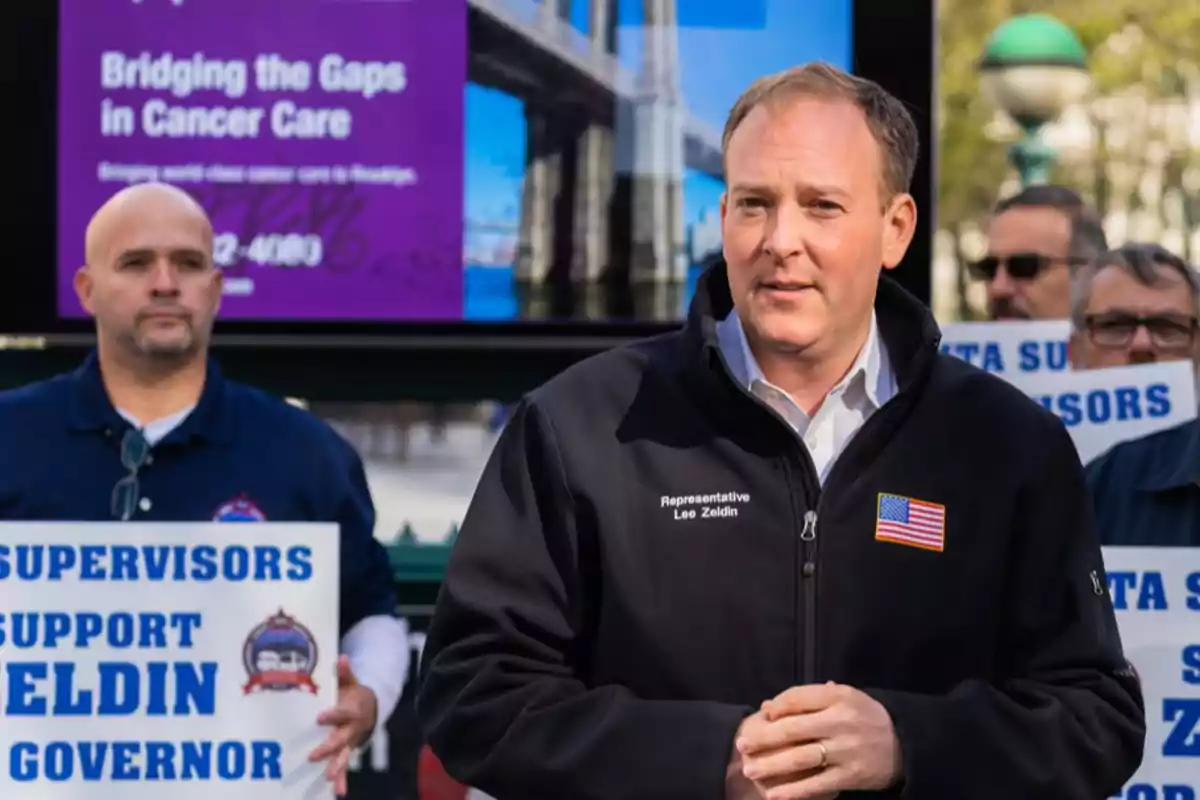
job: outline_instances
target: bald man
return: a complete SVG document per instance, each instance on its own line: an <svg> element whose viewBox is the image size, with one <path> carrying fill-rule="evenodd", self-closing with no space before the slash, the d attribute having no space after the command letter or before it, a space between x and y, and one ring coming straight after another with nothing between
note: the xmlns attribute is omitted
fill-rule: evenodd
<svg viewBox="0 0 1200 800"><path fill-rule="evenodd" d="M201 393L207 370L206 353L221 296L222 275L212 262L212 227L205 212L187 193L170 185L151 183L130 186L111 197L94 215L85 234L86 264L76 272L75 287L83 308L96 320L98 358L113 405L132 416L134 425L167 418L191 408Z"/></svg>
<svg viewBox="0 0 1200 800"><path fill-rule="evenodd" d="M339 702L318 719L333 730L310 758L328 762L326 774L343 795L351 750L365 743L386 721L402 692L409 658L406 628L394 615L394 590L387 554L374 537L374 510L360 459L350 446L322 421L260 391L223 378L207 353L223 281L212 260L212 227L203 209L184 191L164 184L138 184L118 192L99 209L86 230L86 263L78 271L74 283L83 306L96 321L97 347L76 371L0 395L0 518L8 520L87 521L331 521L340 525L342 658L339 662Z"/></svg>

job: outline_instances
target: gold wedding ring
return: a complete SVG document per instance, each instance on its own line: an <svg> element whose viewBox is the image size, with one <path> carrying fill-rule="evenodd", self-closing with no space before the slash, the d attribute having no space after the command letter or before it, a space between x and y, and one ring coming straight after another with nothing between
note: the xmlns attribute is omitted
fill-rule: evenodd
<svg viewBox="0 0 1200 800"><path fill-rule="evenodd" d="M820 750L821 757L816 769L823 769L827 764L827 750L824 744L819 741L815 743Z"/></svg>

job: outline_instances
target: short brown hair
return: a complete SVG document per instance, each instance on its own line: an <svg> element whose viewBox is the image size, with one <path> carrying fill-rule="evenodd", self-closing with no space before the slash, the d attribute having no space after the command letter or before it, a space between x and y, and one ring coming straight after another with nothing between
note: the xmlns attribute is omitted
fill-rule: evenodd
<svg viewBox="0 0 1200 800"><path fill-rule="evenodd" d="M875 82L850 74L824 62L812 62L758 78L738 99L729 113L722 136L722 157L726 155L731 137L736 129L755 108L786 96L805 96L850 102L862 111L873 136L881 148L884 164L883 185L887 198L909 190L919 153L919 139L916 125L907 107Z"/></svg>

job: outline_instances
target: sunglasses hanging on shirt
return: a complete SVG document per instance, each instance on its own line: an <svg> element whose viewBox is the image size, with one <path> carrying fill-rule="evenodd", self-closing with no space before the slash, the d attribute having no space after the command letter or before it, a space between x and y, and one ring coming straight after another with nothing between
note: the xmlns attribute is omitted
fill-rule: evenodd
<svg viewBox="0 0 1200 800"><path fill-rule="evenodd" d="M143 432L136 428L128 428L121 441L121 464L129 473L120 479L112 490L111 507L113 516L122 521L130 521L136 512L140 499L139 471L148 463L151 447Z"/></svg>

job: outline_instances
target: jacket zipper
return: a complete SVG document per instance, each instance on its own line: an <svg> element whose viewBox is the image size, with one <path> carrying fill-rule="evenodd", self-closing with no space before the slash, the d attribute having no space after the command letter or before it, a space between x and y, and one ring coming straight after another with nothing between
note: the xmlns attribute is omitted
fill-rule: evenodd
<svg viewBox="0 0 1200 800"><path fill-rule="evenodd" d="M802 516L796 515L802 522L799 551L800 591L798 615L801 619L799 641L802 684L816 683L816 567L817 561L816 538L816 525L822 489L814 461L805 444L782 416L735 379L723 352L717 347L716 352L719 361L727 376L744 396L770 415L785 428L797 450L803 475L800 484L808 507ZM794 481L789 469L786 474L790 488Z"/></svg>
<svg viewBox="0 0 1200 800"><path fill-rule="evenodd" d="M786 429L798 449L805 479L801 481L806 500L812 506L805 511L800 536L800 569L803 600L801 634L802 683L807 684L817 683L816 633L817 609L817 527L820 511L820 503L824 492L840 474L839 466L845 463L847 454L853 450L856 440L861 441L876 428L883 428L889 415L906 406L912 401L913 393L898 386L896 393L866 420L834 462L823 487L810 452L804 443L784 418L745 387L735 378L720 347L714 347L717 358L726 376L742 394L768 413ZM935 353L940 342L940 337L930 347ZM788 476L789 487L793 484L790 470Z"/></svg>
<svg viewBox="0 0 1200 800"><path fill-rule="evenodd" d="M802 554L801 578L804 596L803 609L804 619L803 628L803 683L808 684L817 682L816 639L816 606L817 602L816 579L816 545L818 514L816 509L808 509L804 515L804 526L800 535Z"/></svg>
<svg viewBox="0 0 1200 800"><path fill-rule="evenodd" d="M803 522L799 536L800 601L801 633L798 639L802 651L800 655L802 684L817 683L817 576L818 554L817 527L820 516L820 504L826 488L835 485L847 456L853 449L855 440L861 440L874 429L885 426L888 416L908 404L912 396L901 389L865 421L849 444L838 456L831 468L823 487L820 482L813 460L804 443L782 416L734 379L723 353L717 349L718 358L727 376L746 398L775 418L792 438L799 452L799 461L804 475L799 485L810 505L801 518ZM787 475L789 486L794 482L789 470Z"/></svg>

